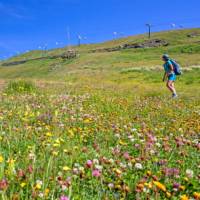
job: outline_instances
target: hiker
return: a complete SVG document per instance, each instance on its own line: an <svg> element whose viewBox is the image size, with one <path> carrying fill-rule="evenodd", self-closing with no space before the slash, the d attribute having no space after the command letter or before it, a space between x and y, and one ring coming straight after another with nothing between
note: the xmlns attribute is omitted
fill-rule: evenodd
<svg viewBox="0 0 200 200"><path fill-rule="evenodd" d="M173 64L171 60L170 59L169 55L165 54L162 57L163 61L165 62L163 66L165 71L163 78L163 82L167 79L167 83L166 85L168 89L172 92L172 98L174 98L178 97L176 91L174 84L174 83L176 79L176 75L175 73Z"/></svg>

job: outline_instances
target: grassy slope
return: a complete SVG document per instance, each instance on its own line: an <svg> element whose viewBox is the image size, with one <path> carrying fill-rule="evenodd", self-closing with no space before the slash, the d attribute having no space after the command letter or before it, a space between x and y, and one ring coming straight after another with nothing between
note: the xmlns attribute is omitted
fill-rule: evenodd
<svg viewBox="0 0 200 200"><path fill-rule="evenodd" d="M93 200L108 199L152 199L163 200L168 199L163 191L157 190L148 194L140 192L136 194L135 190L149 169L154 176L149 176L146 182L151 183L156 176L172 195L173 200L180 199L183 194L194 198L194 192L199 192L199 165L200 161L199 152L196 143L200 129L200 117L199 113L200 97L199 91L200 81L200 69L186 71L183 76L179 77L176 84L179 96L175 101L170 100L170 95L165 86L161 81L162 71L156 70L147 70L152 66L161 65L160 56L163 52L168 52L182 63L184 67L200 64L198 46L194 43L199 41L199 37L190 39L186 37L187 33L195 30L175 32L157 33L153 37L167 39L170 43L170 47L141 50L125 50L120 52L104 53L87 53L90 49L106 47L112 47L123 43L143 40L145 36L137 36L95 45L88 45L79 47L80 57L73 61L52 60L32 61L26 64L13 67L0 67L0 78L34 78L39 86L37 93L26 94L14 92L9 95L1 92L0 111L0 155L3 159L0 172L0 180L5 177L9 184L7 189L1 193L0 199L32 199L33 194L42 194L47 187L49 191L47 199L59 199L62 194L66 194L71 199ZM93 177L91 171L85 167L86 161L100 158L113 159L113 164L100 163L103 167L103 172L100 179ZM72 177L72 185L65 192L61 190L56 177L61 174L63 181L68 177ZM74 169L76 162L85 168L83 178L73 175L73 170L65 171L63 167ZM164 167L175 169L181 172L179 176L165 176L163 172ZM24 57L38 57L42 53L36 51L11 60L20 60ZM173 192L173 183L178 183L187 189ZM187 169L191 169L194 175L187 183L185 179ZM35 192L36 180L42 180L42 189ZM138 171L135 167L135 162L142 163L143 169ZM60 54L64 49L50 51L48 54ZM131 161L125 159L123 155L127 151L131 156ZM190 45L194 48L191 53L180 53L187 50ZM33 173L29 175L27 168L33 164ZM107 183L113 183L116 188L112 189L107 188ZM113 154L111 149L120 149L119 155ZM130 191L125 195L123 187L127 185ZM18 175L21 169L25 172L25 178ZM116 173L116 169L120 171L121 175ZM117 189L118 184L124 186ZM183 141L183 146L177 144ZM20 186L25 181L25 187ZM160 161L167 163L162 165ZM141 67L146 67L142 71ZM137 131L132 131L133 127ZM86 152L82 150L86 147Z"/></svg>
<svg viewBox="0 0 200 200"><path fill-rule="evenodd" d="M87 53L93 49L113 47L127 43L135 43L147 40L145 35L132 36L99 44L85 45L78 47L74 47L80 54L78 58L72 61L64 61L61 59L48 59L31 61L24 64L10 67L0 67L0 78L18 78L55 79L66 78L72 74L74 74L78 77L84 73L93 75L105 72L106 75L108 71L115 74L124 69L138 67L148 67L161 65L160 57L164 52L168 53L178 60L184 68L193 65L200 65L200 59L199 55L200 49L199 44L200 40L200 36L191 38L187 37L187 34L195 32L200 33L200 29L191 29L189 30L182 30L163 32L154 33L152 38L163 39L167 40L170 45L166 47L142 49L132 49L119 51L108 53L109 52L101 53ZM25 59L37 58L45 55L44 52L38 51L34 51L10 59L9 61L17 61ZM57 55L65 52L66 48L61 49L56 49L48 51L46 55Z"/></svg>

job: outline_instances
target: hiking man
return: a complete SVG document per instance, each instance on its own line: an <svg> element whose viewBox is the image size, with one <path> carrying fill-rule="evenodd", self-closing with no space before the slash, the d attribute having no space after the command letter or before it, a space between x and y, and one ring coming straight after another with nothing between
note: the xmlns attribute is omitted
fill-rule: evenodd
<svg viewBox="0 0 200 200"><path fill-rule="evenodd" d="M164 60L164 65L163 65L165 72L163 78L163 83L167 78L167 85L166 83L167 88L171 91L172 95L172 98L174 98L178 97L176 91L174 84L174 83L176 79L176 75L175 73L173 64L171 60L170 59L169 55L165 54L162 57L163 62Z"/></svg>

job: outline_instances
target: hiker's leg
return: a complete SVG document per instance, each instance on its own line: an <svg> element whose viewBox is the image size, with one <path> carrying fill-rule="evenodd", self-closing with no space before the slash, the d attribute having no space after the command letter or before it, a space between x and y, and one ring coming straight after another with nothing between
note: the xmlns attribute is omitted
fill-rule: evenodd
<svg viewBox="0 0 200 200"><path fill-rule="evenodd" d="M176 94L176 90L174 85L174 81L172 81L171 86L173 94Z"/></svg>
<svg viewBox="0 0 200 200"><path fill-rule="evenodd" d="M166 85L169 90L173 93L174 91L172 85L172 81L168 80Z"/></svg>

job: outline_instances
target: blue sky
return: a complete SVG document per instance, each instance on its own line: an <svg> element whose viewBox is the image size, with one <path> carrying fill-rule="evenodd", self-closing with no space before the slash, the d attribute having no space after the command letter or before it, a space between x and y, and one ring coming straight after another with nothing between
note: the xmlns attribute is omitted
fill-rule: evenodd
<svg viewBox="0 0 200 200"><path fill-rule="evenodd" d="M92 43L104 41L118 37L141 33L146 33L145 23L153 23L153 31L157 31L182 27L200 27L200 15L199 11L200 5L200 0L112 0L0 0L0 59L6 58L28 50L37 49L52 48L64 46L69 43L73 44L77 44L79 34L82 38L82 42L87 43ZM67 36L68 28L70 31L70 42ZM173 28L171 24L177 25Z"/></svg>

